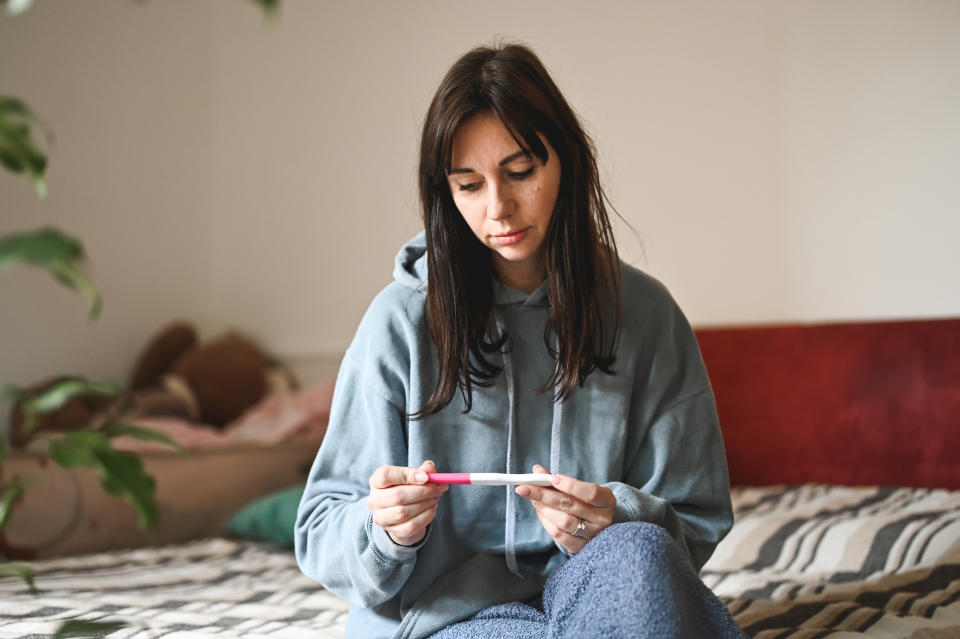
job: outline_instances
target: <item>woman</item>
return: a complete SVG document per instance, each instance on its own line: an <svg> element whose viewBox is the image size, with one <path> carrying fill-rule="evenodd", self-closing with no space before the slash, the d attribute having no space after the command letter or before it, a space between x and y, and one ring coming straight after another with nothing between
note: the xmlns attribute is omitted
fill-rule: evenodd
<svg viewBox="0 0 960 639"><path fill-rule="evenodd" d="M349 602L348 637L631 637L740 636L726 610L695 575L732 523L726 466L711 388L690 326L660 283L619 261L604 204L592 143L539 60L527 47L510 45L469 51L446 74L428 110L421 138L420 192L425 231L400 250L392 282L372 302L341 364L330 422L300 505L296 529L297 557L303 571ZM427 474L437 471L552 473L549 486L447 486L429 483Z"/></svg>

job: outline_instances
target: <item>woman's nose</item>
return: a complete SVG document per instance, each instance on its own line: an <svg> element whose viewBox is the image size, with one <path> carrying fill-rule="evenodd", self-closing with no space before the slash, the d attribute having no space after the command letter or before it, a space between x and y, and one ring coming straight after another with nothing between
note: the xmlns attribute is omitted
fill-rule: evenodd
<svg viewBox="0 0 960 639"><path fill-rule="evenodd" d="M493 220L498 220L508 217L513 214L515 208L513 200L508 191L501 182L491 183L489 191L489 198L487 206L487 217Z"/></svg>

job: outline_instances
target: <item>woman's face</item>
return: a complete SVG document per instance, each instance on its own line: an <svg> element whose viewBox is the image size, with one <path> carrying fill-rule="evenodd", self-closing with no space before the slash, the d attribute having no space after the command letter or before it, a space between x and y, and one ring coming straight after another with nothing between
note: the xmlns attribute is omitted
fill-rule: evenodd
<svg viewBox="0 0 960 639"><path fill-rule="evenodd" d="M453 199L460 213L478 239L492 251L493 264L500 282L522 291L531 292L546 278L546 235L557 198L561 176L560 162L554 150L544 136L539 135L549 154L545 163L535 156L526 154L496 116L480 114L459 125L453 140L451 168L447 176Z"/></svg>

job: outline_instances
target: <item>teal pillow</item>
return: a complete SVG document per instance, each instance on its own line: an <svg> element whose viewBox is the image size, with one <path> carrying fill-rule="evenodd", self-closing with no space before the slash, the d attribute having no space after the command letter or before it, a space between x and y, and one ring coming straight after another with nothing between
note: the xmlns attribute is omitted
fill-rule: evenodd
<svg viewBox="0 0 960 639"><path fill-rule="evenodd" d="M304 490L304 485L298 485L257 499L243 507L231 516L225 525L230 532L238 536L276 543L292 547L294 543L294 527L298 506Z"/></svg>

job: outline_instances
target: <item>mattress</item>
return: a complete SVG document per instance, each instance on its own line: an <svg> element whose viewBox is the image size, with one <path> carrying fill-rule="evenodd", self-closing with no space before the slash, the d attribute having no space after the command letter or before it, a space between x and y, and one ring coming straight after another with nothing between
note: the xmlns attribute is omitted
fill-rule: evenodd
<svg viewBox="0 0 960 639"><path fill-rule="evenodd" d="M718 594L750 636L766 639L810 639L816 637L869 637L960 638L960 491L876 487L856 488L822 485L736 489L733 495L737 523L702 571L703 580ZM241 637L344 637L347 604L300 574L290 549L247 541L218 538L168 546L35 561L37 594L15 579L0 580L0 638L49 636L66 620L119 621L128 624L107 636L148 638Z"/></svg>

